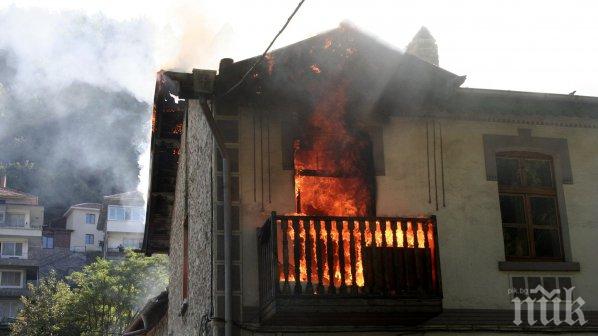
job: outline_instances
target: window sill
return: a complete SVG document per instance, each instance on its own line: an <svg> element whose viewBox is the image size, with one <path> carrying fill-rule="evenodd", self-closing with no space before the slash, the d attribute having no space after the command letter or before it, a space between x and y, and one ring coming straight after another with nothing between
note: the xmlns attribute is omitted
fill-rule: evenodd
<svg viewBox="0 0 598 336"><path fill-rule="evenodd" d="M500 271L551 271L574 272L580 272L580 266L579 262L552 262L530 261L498 261L498 267Z"/></svg>

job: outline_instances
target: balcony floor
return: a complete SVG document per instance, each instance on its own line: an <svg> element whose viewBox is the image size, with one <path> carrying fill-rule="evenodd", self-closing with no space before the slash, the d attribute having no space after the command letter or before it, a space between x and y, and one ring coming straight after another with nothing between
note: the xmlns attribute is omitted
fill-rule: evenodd
<svg viewBox="0 0 598 336"><path fill-rule="evenodd" d="M333 325L406 325L417 325L441 313L442 309L442 299L402 299L350 297L345 298L313 297L279 296L262 308L262 324L271 325L310 325L314 326Z"/></svg>

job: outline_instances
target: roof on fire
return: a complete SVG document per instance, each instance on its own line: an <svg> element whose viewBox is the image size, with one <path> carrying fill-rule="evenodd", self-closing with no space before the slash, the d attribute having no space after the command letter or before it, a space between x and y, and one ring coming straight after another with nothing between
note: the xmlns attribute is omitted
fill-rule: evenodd
<svg viewBox="0 0 598 336"><path fill-rule="evenodd" d="M419 110L428 103L434 105L443 100L464 82L465 76L459 76L412 55L404 53L363 32L349 24L343 23L337 28L270 52L262 62L256 66L242 84L231 90L255 63L261 56L255 57L232 63L226 61L222 63L215 90L216 98L227 96L227 101L242 98L241 102L249 104L261 103L286 105L290 101L308 101L344 83L347 87L347 94L365 106L365 111L377 111L387 115L390 110Z"/></svg>

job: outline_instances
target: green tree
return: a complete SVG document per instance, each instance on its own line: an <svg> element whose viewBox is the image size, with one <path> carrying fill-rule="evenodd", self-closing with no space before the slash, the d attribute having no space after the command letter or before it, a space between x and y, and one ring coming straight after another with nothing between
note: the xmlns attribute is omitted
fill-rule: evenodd
<svg viewBox="0 0 598 336"><path fill-rule="evenodd" d="M149 257L127 250L124 260L114 261L98 258L95 262L85 266L81 271L72 273L66 280L71 286L66 286L69 294L64 296L69 300L63 305L58 305L52 301L56 299L55 295L62 295L56 290L61 286L48 286L48 279L42 280L38 286L33 287L34 292L39 291L47 294L22 299L25 307L12 326L13 334L29 336L46 335L79 335L92 336L120 334L142 308L147 299L156 295L166 288L168 279L168 258L163 255ZM41 324L31 324L39 319L46 324L54 323L53 315L32 316L38 311L51 311L64 322L57 323L52 332L48 332ZM54 280L61 284L67 284L62 281Z"/></svg>
<svg viewBox="0 0 598 336"><path fill-rule="evenodd" d="M21 298L23 308L14 324L10 325L13 335L38 336L72 336L79 335L80 331L74 318L76 314L74 310L75 294L67 283L57 278L56 274L53 272L48 276L40 280L39 284L36 286L29 284L30 296Z"/></svg>

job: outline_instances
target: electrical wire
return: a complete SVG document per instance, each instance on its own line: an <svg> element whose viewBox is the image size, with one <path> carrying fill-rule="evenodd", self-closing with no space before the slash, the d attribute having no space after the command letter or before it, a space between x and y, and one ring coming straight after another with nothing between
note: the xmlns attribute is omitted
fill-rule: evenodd
<svg viewBox="0 0 598 336"><path fill-rule="evenodd" d="M229 94L242 84L249 75L265 58L270 49L278 38L286 28L292 19L298 11L305 1L306 0L301 0L296 7L280 30L275 36L266 49L263 53L250 68L242 77L239 81L230 88L223 94L216 98L221 98Z"/></svg>

